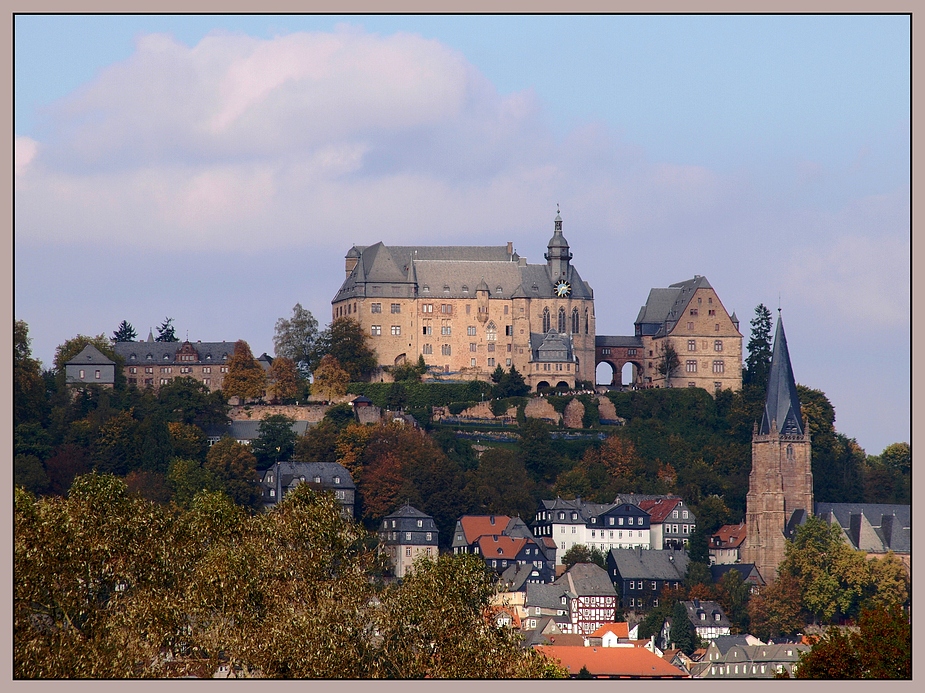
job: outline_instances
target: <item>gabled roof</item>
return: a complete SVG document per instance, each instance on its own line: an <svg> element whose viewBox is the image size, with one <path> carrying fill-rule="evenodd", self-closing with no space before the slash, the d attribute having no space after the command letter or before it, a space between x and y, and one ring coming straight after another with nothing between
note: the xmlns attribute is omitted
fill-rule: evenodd
<svg viewBox="0 0 925 693"><path fill-rule="evenodd" d="M406 504L384 518L383 519L432 519L432 517L407 504Z"/></svg>
<svg viewBox="0 0 925 693"><path fill-rule="evenodd" d="M612 549L609 554L609 562L612 561L622 579L638 579L684 581L689 560L687 552L682 550L643 550L638 548L628 549Z"/></svg>
<svg viewBox="0 0 925 693"><path fill-rule="evenodd" d="M693 623L695 627L719 627L730 628L730 623L719 603L712 601L700 600L682 601L687 610L689 619ZM701 619L701 615L705 616L705 619Z"/></svg>
<svg viewBox="0 0 925 693"><path fill-rule="evenodd" d="M815 503L814 514L831 523L833 520L839 524L852 548L872 553L884 553L890 550L899 553L911 553L911 505L853 503Z"/></svg>
<svg viewBox="0 0 925 693"><path fill-rule="evenodd" d="M509 537L501 535L482 535L477 541L481 555L486 559L506 559L511 560L515 559L528 540L521 537Z"/></svg>
<svg viewBox="0 0 925 693"><path fill-rule="evenodd" d="M629 638L629 633L628 622L618 622L614 623L605 623L587 637L602 637L608 633L611 633L619 638Z"/></svg>
<svg viewBox="0 0 925 693"><path fill-rule="evenodd" d="M711 548L736 548L741 546L746 537L746 525L744 521L737 525L724 525L714 532L711 538Z"/></svg>
<svg viewBox="0 0 925 693"><path fill-rule="evenodd" d="M510 521L511 517L504 515L464 515L459 520L464 533L466 542L471 545L477 541L482 535L495 535L502 534Z"/></svg>
<svg viewBox="0 0 925 693"><path fill-rule="evenodd" d="M666 288L655 288L651 289L645 305L642 306L635 322L636 326L641 329L641 333L647 335L664 335L670 333L682 316L697 290L701 288L712 288L706 278L696 274L693 279L687 280L673 284Z"/></svg>
<svg viewBox="0 0 925 693"><path fill-rule="evenodd" d="M320 483L325 487L341 489L355 489L356 487L348 470L339 463L313 462L309 463L285 461L266 469L262 474L262 479L266 479L268 475L274 474L278 470L281 486L286 489L295 482L301 481L313 483L315 478L320 478ZM264 485L272 488L277 484L261 481Z"/></svg>
<svg viewBox="0 0 925 693"><path fill-rule="evenodd" d="M681 503L682 499L678 497L668 497L664 498L651 500L641 500L637 506L649 513L650 517L650 524L656 524L664 522L674 509Z"/></svg>
<svg viewBox="0 0 925 693"><path fill-rule="evenodd" d="M577 563L554 581L553 585L559 585L575 595L580 597L589 596L616 596L615 588L606 571L594 563Z"/></svg>
<svg viewBox="0 0 925 693"><path fill-rule="evenodd" d="M714 638L710 641L712 647L716 648L721 656L725 656L729 649L734 646L745 647L749 645L748 640L745 635L721 635Z"/></svg>
<svg viewBox="0 0 925 693"><path fill-rule="evenodd" d="M766 435L771 432L772 422L776 425L777 431L783 434L803 434L803 420L781 316L779 314L774 340L766 400L759 430L759 434Z"/></svg>
<svg viewBox="0 0 925 693"><path fill-rule="evenodd" d="M535 648L547 656L557 660L568 670L571 676L577 676L584 666L592 676L603 676L637 678L689 678L685 672L644 648L638 647L580 647L546 646L540 645Z"/></svg>
<svg viewBox="0 0 925 693"><path fill-rule="evenodd" d="M747 582L753 573L757 584L762 585L766 583L754 564L748 563L736 563L734 564L718 564L710 566L711 575L714 583L718 583L726 572L733 571L739 572L742 578L743 582Z"/></svg>
<svg viewBox="0 0 925 693"><path fill-rule="evenodd" d="M562 585L555 583L546 584L538 583L527 583L526 590L525 606L530 607L539 607L554 610L560 610L564 608L561 602L561 598L565 595L566 590Z"/></svg>
<svg viewBox="0 0 925 693"><path fill-rule="evenodd" d="M81 351L64 365L112 365L116 362L106 356L91 344L87 344Z"/></svg>

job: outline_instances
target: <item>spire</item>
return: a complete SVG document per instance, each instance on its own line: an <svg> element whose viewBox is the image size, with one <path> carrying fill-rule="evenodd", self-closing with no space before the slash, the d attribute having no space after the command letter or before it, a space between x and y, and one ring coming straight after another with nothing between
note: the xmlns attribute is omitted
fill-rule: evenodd
<svg viewBox="0 0 925 693"><path fill-rule="evenodd" d="M554 234L548 243L547 252L544 257L547 261L547 266L551 281L555 281L568 278L568 274L569 262L572 257L567 240L564 237L562 229L562 221L559 209L557 204L557 215L554 221Z"/></svg>
<svg viewBox="0 0 925 693"><path fill-rule="evenodd" d="M779 308L779 316L774 340L765 407L759 431L764 436L771 432L772 422L775 423L777 431L783 434L803 434L803 419L785 335Z"/></svg>
<svg viewBox="0 0 925 693"><path fill-rule="evenodd" d="M149 330L149 334L147 338L147 342L154 342L155 340L153 335L153 331L150 327Z"/></svg>

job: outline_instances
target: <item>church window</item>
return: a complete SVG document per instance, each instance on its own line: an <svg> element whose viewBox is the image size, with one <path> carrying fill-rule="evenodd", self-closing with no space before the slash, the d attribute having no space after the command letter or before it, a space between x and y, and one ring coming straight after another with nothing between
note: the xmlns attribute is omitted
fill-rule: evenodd
<svg viewBox="0 0 925 693"><path fill-rule="evenodd" d="M382 312L382 304L377 302L378 303L371 303L370 308L370 312L373 314L378 314Z"/></svg>
<svg viewBox="0 0 925 693"><path fill-rule="evenodd" d="M371 325L371 335L374 336L380 336L381 334L381 325Z"/></svg>
<svg viewBox="0 0 925 693"><path fill-rule="evenodd" d="M398 303L392 303L390 306L390 310L392 314L397 314L401 312L401 305Z"/></svg>
<svg viewBox="0 0 925 693"><path fill-rule="evenodd" d="M543 311L542 320L543 332L548 333L550 329L551 323L550 313L548 307L544 307Z"/></svg>
<svg viewBox="0 0 925 693"><path fill-rule="evenodd" d="M566 333L566 314L564 308L560 307L558 311L558 333Z"/></svg>
<svg viewBox="0 0 925 693"><path fill-rule="evenodd" d="M572 312L572 326L571 333L576 334L580 331L579 318L579 313L576 307Z"/></svg>
<svg viewBox="0 0 925 693"><path fill-rule="evenodd" d="M723 344L722 340L715 340L714 343L714 351L718 352L722 352L723 350Z"/></svg>
<svg viewBox="0 0 925 693"><path fill-rule="evenodd" d="M697 364L696 360L687 360L685 366L686 364L686 372L697 372Z"/></svg>
<svg viewBox="0 0 925 693"><path fill-rule="evenodd" d="M717 361L713 361L712 368L714 373L724 373L724 361L720 360L715 360Z"/></svg>
<svg viewBox="0 0 925 693"><path fill-rule="evenodd" d="M585 331L584 329L585 334L589 334L589 322L588 311L585 311L585 323L584 321L585 327Z"/></svg>
<svg viewBox="0 0 925 693"><path fill-rule="evenodd" d="M696 351L696 340L688 340L687 344L688 350L689 351Z"/></svg>
<svg viewBox="0 0 925 693"><path fill-rule="evenodd" d="M786 449L786 455L788 460L793 460L794 458L794 453L792 444L788 444L787 448Z"/></svg>

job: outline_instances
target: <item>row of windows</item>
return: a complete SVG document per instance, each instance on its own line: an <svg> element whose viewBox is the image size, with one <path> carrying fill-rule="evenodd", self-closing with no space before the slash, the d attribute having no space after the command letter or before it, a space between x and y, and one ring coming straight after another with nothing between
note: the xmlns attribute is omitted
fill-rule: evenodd
<svg viewBox="0 0 925 693"><path fill-rule="evenodd" d="M85 371L84 369L80 369L79 372L79 377L80 379L84 379L86 378ZM95 371L95 379L101 379L101 370L97 369Z"/></svg>
<svg viewBox="0 0 925 693"><path fill-rule="evenodd" d="M560 333L566 333L567 319L565 308L561 307L558 310L557 331ZM577 308L573 308L571 315L571 333L576 334L580 332L580 327L579 312ZM551 328L551 314L548 307L544 307L542 316L543 332L548 333ZM585 334L589 334L589 319L587 311L585 313Z"/></svg>
<svg viewBox="0 0 925 693"><path fill-rule="evenodd" d="M696 339L689 339L687 342L688 351L693 352L697 350ZM715 340L713 345L715 352L723 352L723 340ZM703 343L706 344L706 342Z"/></svg>
<svg viewBox="0 0 925 693"><path fill-rule="evenodd" d="M176 357L175 361L182 361L186 362L199 360L196 355L184 354ZM169 361L173 360L169 354L164 354L162 360L165 361ZM200 360L211 361L212 359L212 354L208 354ZM129 361L136 361L138 357L134 353L129 356ZM149 353L144 359L149 361L153 360L153 355ZM223 361L227 361L228 357L227 353L223 353L221 360Z"/></svg>
<svg viewBox="0 0 925 693"><path fill-rule="evenodd" d="M180 374L189 374L193 373L193 367L186 366L179 369ZM160 373L165 374L172 374L172 367L160 367ZM202 374L211 374L211 366L207 366L200 369ZM143 371L147 374L154 374L154 367L145 367ZM138 374L138 367L129 367L129 374ZM226 366L220 366L220 373L228 373L228 367Z"/></svg>
<svg viewBox="0 0 925 693"><path fill-rule="evenodd" d="M694 373L698 372L698 364L696 360L686 360L685 367L686 372L690 373ZM724 361L720 360L716 360L712 362L712 373L724 373Z"/></svg>

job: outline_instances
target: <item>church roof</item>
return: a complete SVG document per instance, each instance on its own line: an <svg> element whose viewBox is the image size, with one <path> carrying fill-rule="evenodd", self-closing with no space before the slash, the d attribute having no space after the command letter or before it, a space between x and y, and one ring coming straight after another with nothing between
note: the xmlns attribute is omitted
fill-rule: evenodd
<svg viewBox="0 0 925 693"><path fill-rule="evenodd" d="M770 434L772 422L776 422L777 431L784 434L803 434L803 420L781 316L779 315L774 341L769 377L766 402L759 430L760 434L765 435Z"/></svg>

